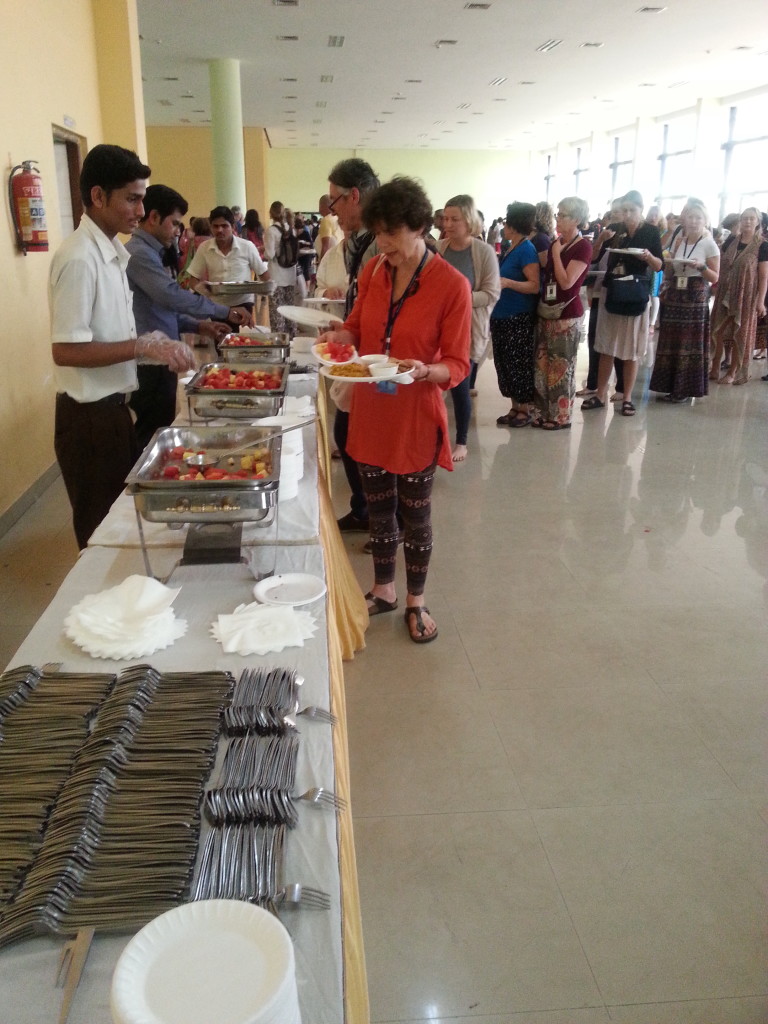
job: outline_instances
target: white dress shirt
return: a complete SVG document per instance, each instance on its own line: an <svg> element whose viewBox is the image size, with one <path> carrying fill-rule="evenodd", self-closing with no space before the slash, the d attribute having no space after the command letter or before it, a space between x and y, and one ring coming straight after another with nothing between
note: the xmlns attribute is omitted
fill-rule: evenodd
<svg viewBox="0 0 768 1024"><path fill-rule="evenodd" d="M215 282L241 282L251 279L251 271L259 277L268 270L267 264L262 260L256 247L251 241L233 235L231 249L226 255L220 250L214 238L202 243L195 255L188 269L189 274L197 279ZM255 296L246 294L229 299L225 297L216 297L229 306L237 306L245 302L255 302Z"/></svg>
<svg viewBox="0 0 768 1024"><path fill-rule="evenodd" d="M133 311L133 300L126 273L129 256L124 246L117 238L111 240L85 213L77 230L63 242L53 257L49 277L49 297L52 343L120 342L137 337ZM102 367L82 367L54 366L54 374L57 390L80 402L93 402L115 392L129 393L137 388L136 362L129 360Z"/></svg>

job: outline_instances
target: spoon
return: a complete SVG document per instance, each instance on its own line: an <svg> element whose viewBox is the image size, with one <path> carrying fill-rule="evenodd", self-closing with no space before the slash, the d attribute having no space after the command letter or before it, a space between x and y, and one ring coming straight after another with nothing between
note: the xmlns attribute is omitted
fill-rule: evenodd
<svg viewBox="0 0 768 1024"><path fill-rule="evenodd" d="M308 421L303 421L287 426L258 439L232 449L227 450L218 455L204 454L197 454L186 456L184 460L189 466L198 467L207 467L215 465L221 460L244 452L252 448L263 444L290 431L305 427Z"/></svg>

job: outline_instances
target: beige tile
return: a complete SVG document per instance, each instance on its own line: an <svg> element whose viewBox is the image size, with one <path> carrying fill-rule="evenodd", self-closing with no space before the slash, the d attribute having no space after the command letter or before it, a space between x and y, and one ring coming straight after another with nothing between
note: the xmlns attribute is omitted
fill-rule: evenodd
<svg viewBox="0 0 768 1024"><path fill-rule="evenodd" d="M366 687L347 700L353 804L355 817L466 811L504 810L525 807L520 790L489 713L478 705L476 692L466 693L451 689L435 696L420 689L399 695L382 694Z"/></svg>
<svg viewBox="0 0 768 1024"><path fill-rule="evenodd" d="M720 999L708 1001L677 1002L608 1007L611 1021L621 1024L764 1024L768 1017L768 996L759 996L754 998L734 999Z"/></svg>
<svg viewBox="0 0 768 1024"><path fill-rule="evenodd" d="M764 916L760 891L766 868L765 847L768 830L750 802L702 801L621 807L555 809L535 811L533 818L564 899L603 997L608 1005L668 1000L713 999L722 996L750 996L766 990Z"/></svg>
<svg viewBox="0 0 768 1024"><path fill-rule="evenodd" d="M603 1005L529 816L524 811L358 820L355 825L372 1020L418 1020L426 1010L435 1018Z"/></svg>
<svg viewBox="0 0 768 1024"><path fill-rule="evenodd" d="M380 1021L372 1018L372 1024L610 1024L610 1018L606 1009L590 1008L588 1009L571 1009L564 1011L524 1011L520 1013L506 1013L502 1015L460 1016L419 1018L418 1020Z"/></svg>
<svg viewBox="0 0 768 1024"><path fill-rule="evenodd" d="M651 686L644 689L605 685L585 687L566 687L552 690L495 692L483 695L494 713L494 719L528 807L560 807L670 800L693 796L735 798L738 791L728 775L668 698Z"/></svg>

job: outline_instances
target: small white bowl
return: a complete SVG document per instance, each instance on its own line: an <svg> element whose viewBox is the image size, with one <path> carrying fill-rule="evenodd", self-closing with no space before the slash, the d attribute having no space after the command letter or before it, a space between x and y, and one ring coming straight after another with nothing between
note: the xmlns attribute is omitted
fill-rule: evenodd
<svg viewBox="0 0 768 1024"><path fill-rule="evenodd" d="M395 376L398 372L398 365L395 363L374 363L369 365L369 371L372 376L378 378L387 378Z"/></svg>
<svg viewBox="0 0 768 1024"><path fill-rule="evenodd" d="M293 352L311 354L312 348L316 341L316 338L309 336L304 336L296 335L291 342L291 348Z"/></svg>
<svg viewBox="0 0 768 1024"><path fill-rule="evenodd" d="M388 362L388 357L383 354L371 354L358 357L357 361L369 367L372 367L376 365L386 365Z"/></svg>

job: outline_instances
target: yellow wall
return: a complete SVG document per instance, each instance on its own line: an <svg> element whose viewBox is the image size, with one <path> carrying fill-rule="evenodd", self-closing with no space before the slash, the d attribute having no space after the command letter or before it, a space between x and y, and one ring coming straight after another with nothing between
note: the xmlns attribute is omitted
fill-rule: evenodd
<svg viewBox="0 0 768 1024"><path fill-rule="evenodd" d="M253 144L262 139L261 129L246 129L245 143L246 151L247 204L258 208L263 223L268 221L268 206L277 199L293 210L313 211L317 209L318 199L327 189L327 175L335 162L356 155L368 161L384 182L396 174L409 174L422 180L435 207L441 207L447 199L459 193L471 193L488 220L504 213L508 203L516 199L536 202L541 197L530 193L528 154L512 152L505 153L401 150L366 151L317 149L260 149ZM214 192L210 128L147 126L149 163L152 168L154 181L168 184L180 191L189 202L191 215L205 214L210 209ZM263 156L263 172L258 165Z"/></svg>
<svg viewBox="0 0 768 1024"><path fill-rule="evenodd" d="M91 0L68 0L67 4L38 0L22 4L4 4L2 41L0 45L0 93L3 97L3 195L0 222L0 278L2 282L3 362L5 369L0 387L0 514L8 510L54 463L53 442L54 393L47 298L47 280L51 255L60 241L59 217L51 124L63 125L65 115L75 120L74 130L91 144L101 141L102 122L99 101L95 36ZM49 252L21 256L17 251L6 197L9 169L25 159L38 159L44 189L50 245ZM45 57L39 68L30 58L31 48Z"/></svg>
<svg viewBox="0 0 768 1024"><path fill-rule="evenodd" d="M144 161L146 157L146 143L137 0L92 0L96 38L100 41L97 50L99 93L101 105L104 141L134 150Z"/></svg>
<svg viewBox="0 0 768 1024"><path fill-rule="evenodd" d="M211 129L207 127L175 126L169 127L147 126L148 162L152 170L152 181L170 186L182 194L189 203L189 216L206 216L215 204ZM258 209L263 222L268 222L267 211L270 202L267 190L267 175L268 147L263 128L254 127L243 129L244 145L247 206Z"/></svg>

